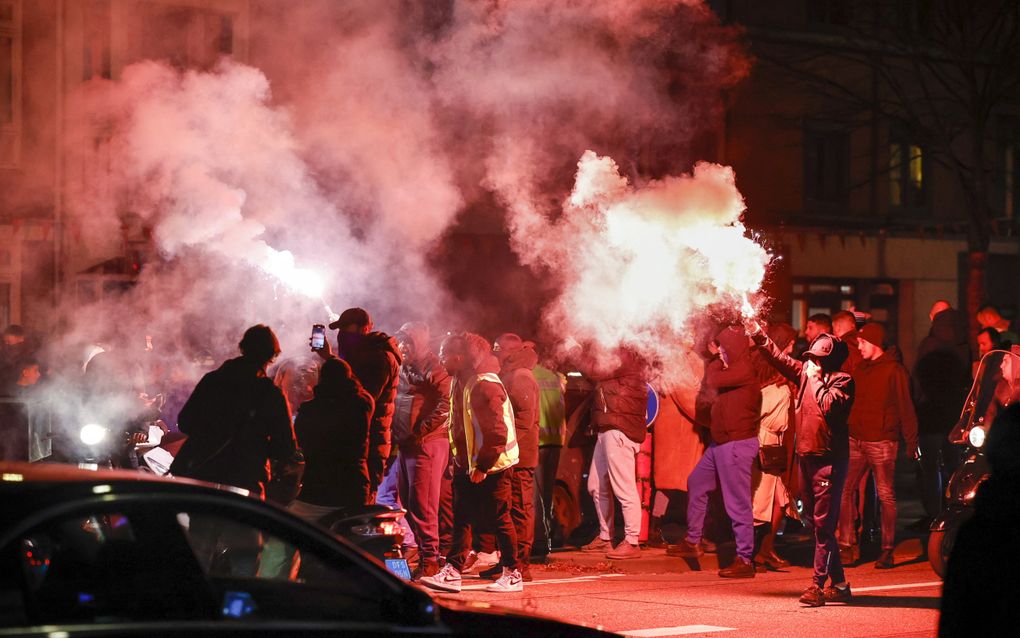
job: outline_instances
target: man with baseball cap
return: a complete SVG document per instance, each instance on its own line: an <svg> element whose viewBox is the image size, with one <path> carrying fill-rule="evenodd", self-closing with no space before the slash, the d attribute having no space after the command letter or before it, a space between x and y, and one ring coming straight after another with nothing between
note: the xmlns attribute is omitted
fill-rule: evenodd
<svg viewBox="0 0 1020 638"><path fill-rule="evenodd" d="M887 570L894 566L895 529L897 512L894 485L894 473L900 437L905 438L908 454L915 460L919 459L917 421L910 392L910 378L906 369L899 361L894 348L886 348L885 328L880 322L867 323L859 332L857 342L863 359L852 374L857 393L849 418L849 466L846 484L842 497L842 512L838 534L841 558L845 564L852 562L858 539L858 528L852 512L857 511L853 503L857 484L869 469L873 472L881 510L882 551L874 567Z"/></svg>
<svg viewBox="0 0 1020 638"><path fill-rule="evenodd" d="M797 385L795 409L796 452L799 458L804 518L814 530L815 546L813 583L800 597L800 603L814 608L830 602L850 602L851 594L840 559L835 533L839 518L842 492L847 473L849 450L847 422L855 394L854 381L850 375L839 370L849 354L846 344L832 334L824 333L817 335L803 356L806 361L799 361L783 353L765 333L757 322L752 322L749 331L767 361Z"/></svg>
<svg viewBox="0 0 1020 638"><path fill-rule="evenodd" d="M401 358L396 340L382 332L372 332L373 324L368 312L361 308L347 308L337 320L329 324L329 328L337 330L338 355L349 364L364 388L373 396L375 407L369 431L369 452L368 461L372 501L385 473L387 460L391 451L391 429Z"/></svg>

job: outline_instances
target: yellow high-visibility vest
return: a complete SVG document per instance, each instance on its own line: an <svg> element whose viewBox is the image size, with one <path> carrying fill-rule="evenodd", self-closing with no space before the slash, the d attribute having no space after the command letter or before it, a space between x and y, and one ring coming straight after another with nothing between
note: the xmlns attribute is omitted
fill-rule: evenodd
<svg viewBox="0 0 1020 638"><path fill-rule="evenodd" d="M477 375L466 384L462 392L463 404L464 431L467 449L466 454L468 461L468 472L473 473L476 467L478 449L482 440L481 428L471 407L471 394L478 383L483 381L496 383L503 387L501 380L496 373L485 373ZM504 450L494 464L487 473L491 474L504 470L517 464L519 460L519 451L515 431L513 409L507 393L504 386L504 398L502 408L503 421L507 429L507 440Z"/></svg>

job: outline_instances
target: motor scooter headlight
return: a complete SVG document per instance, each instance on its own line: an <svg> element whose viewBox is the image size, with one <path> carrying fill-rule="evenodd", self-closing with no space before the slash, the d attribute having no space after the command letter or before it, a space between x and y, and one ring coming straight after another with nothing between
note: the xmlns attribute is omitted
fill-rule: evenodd
<svg viewBox="0 0 1020 638"><path fill-rule="evenodd" d="M79 437L82 443L89 446L93 446L102 442L108 436L108 428L98 424L93 423L84 425L80 430Z"/></svg>
<svg viewBox="0 0 1020 638"><path fill-rule="evenodd" d="M975 426L970 431L968 435L968 440L971 446L975 448L981 448L983 445L986 439L987 432L985 428L981 426Z"/></svg>

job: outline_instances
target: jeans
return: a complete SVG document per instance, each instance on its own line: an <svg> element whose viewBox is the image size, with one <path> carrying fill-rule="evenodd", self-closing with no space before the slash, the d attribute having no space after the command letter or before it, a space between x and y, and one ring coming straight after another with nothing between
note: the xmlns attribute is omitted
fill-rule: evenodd
<svg viewBox="0 0 1020 638"><path fill-rule="evenodd" d="M701 541L710 493L721 487L724 506L730 519L736 541L736 555L746 561L751 562L754 551L754 527L752 503L752 468L759 449L759 442L757 436L717 445L713 443L709 446L688 478L689 498L687 512L687 540L694 545Z"/></svg>
<svg viewBox="0 0 1020 638"><path fill-rule="evenodd" d="M452 546L446 561L460 572L465 558L470 549L472 526L475 520L480 517L493 522L496 542L501 554L500 564L504 567L514 570L519 568L516 533L510 512L512 496L512 478L509 469L488 476L479 483L473 483L466 473L457 473L453 480L453 511L454 521Z"/></svg>
<svg viewBox="0 0 1020 638"><path fill-rule="evenodd" d="M517 549L518 561L525 566L529 565L534 537L535 522L534 509L534 488L535 468L526 468L514 467L508 470L511 474L512 499L511 506L511 516L517 538Z"/></svg>
<svg viewBox="0 0 1020 638"><path fill-rule="evenodd" d="M614 497L620 501L625 530L625 541L638 546L642 516L642 508L637 486L636 469L636 456L641 446L617 429L598 433L587 486L595 504L600 531L599 538L611 542L613 535L613 525Z"/></svg>
<svg viewBox="0 0 1020 638"><path fill-rule="evenodd" d="M882 550L892 550L895 546L895 530L897 515L897 510L894 486L894 477L898 446L898 441L863 441L850 437L850 456L846 480L842 495L841 512L838 539L842 545L854 545L858 543L858 526L853 515L856 510L854 500L861 480L870 468L873 474L880 504Z"/></svg>
<svg viewBox="0 0 1020 638"><path fill-rule="evenodd" d="M547 555L551 550L554 531L553 494L562 446L544 446L539 448L539 464L535 471L535 492L534 509L535 513L534 540L534 554L539 555Z"/></svg>
<svg viewBox="0 0 1020 638"><path fill-rule="evenodd" d="M397 463L397 483L400 499L407 511L407 520L419 549L419 554L422 559L436 559L439 554L439 509L443 475L447 467L450 447L449 441L444 437L438 437L427 441L422 445L400 450Z"/></svg>
<svg viewBox="0 0 1020 638"><path fill-rule="evenodd" d="M831 579L832 584L837 584L845 581L845 574L840 560L835 532L838 524L842 494L848 468L848 460L829 457L804 456L800 458L801 480L801 495L803 506L803 520L813 528L815 543L814 570L813 581L819 587L824 589L827 579Z"/></svg>
<svg viewBox="0 0 1020 638"><path fill-rule="evenodd" d="M374 502L379 505L397 508L403 507L399 494L398 485L398 474L400 462L399 457L392 461L375 495ZM400 518L400 524L404 533L403 547L408 548L416 547L416 540L413 532L405 517Z"/></svg>

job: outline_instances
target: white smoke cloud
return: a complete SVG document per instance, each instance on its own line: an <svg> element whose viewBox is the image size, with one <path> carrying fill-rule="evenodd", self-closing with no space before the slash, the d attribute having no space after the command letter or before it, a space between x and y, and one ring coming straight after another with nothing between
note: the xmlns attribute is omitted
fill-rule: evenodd
<svg viewBox="0 0 1020 638"><path fill-rule="evenodd" d="M647 177L689 168L693 141L723 108L723 94L748 72L733 30L722 26L703 2L675 0L522 0L518 2L456 1L447 17L424 29L408 3L315 2L281 3L276 12L253 17L252 66L226 60L210 71L181 71L153 61L129 65L117 80L89 83L73 106L85 124L70 136L95 171L68 193L69 215L82 226L85 242L116 243L124 213L136 214L151 230L160 255L145 266L133 291L73 314L64 342L86 342L120 333L136 345L144 334L155 334L158 349L169 341L184 355L197 348L212 349L217 360L231 354L244 326L268 322L281 334L285 352L305 352L309 324L325 320L319 290L336 309L360 304L389 330L409 319L431 320L437 332L456 323L472 328L471 295L504 278L512 290L499 303L512 307L534 294L519 273L492 272L488 262L474 263L460 289L448 290L428 258L466 208L491 192L504 209L512 247L522 262L547 279L555 298L543 315L548 339L587 336L604 350L623 343L651 351L654 340L675 337L712 302L755 287L767 257L748 243L738 220L743 206L728 168L699 164L692 175L649 181ZM574 162L588 148L621 160L628 180L611 160L585 155L566 206ZM443 257L455 261L459 252L447 246ZM640 158L658 157L649 170Z"/></svg>
<svg viewBox="0 0 1020 638"><path fill-rule="evenodd" d="M628 346L650 361L661 361L669 350L692 345L694 322L709 313L712 306L722 303L738 306L743 298L758 291L771 258L768 253L749 236L740 219L745 204L736 187L732 169L709 163L698 163L691 174L654 180L635 188L627 182L612 159L587 151L578 163L577 180L558 220L539 223L527 257L562 275L564 287L545 315L549 332L588 343L603 360L610 359L618 346ZM677 381L672 370L663 371L667 381Z"/></svg>

